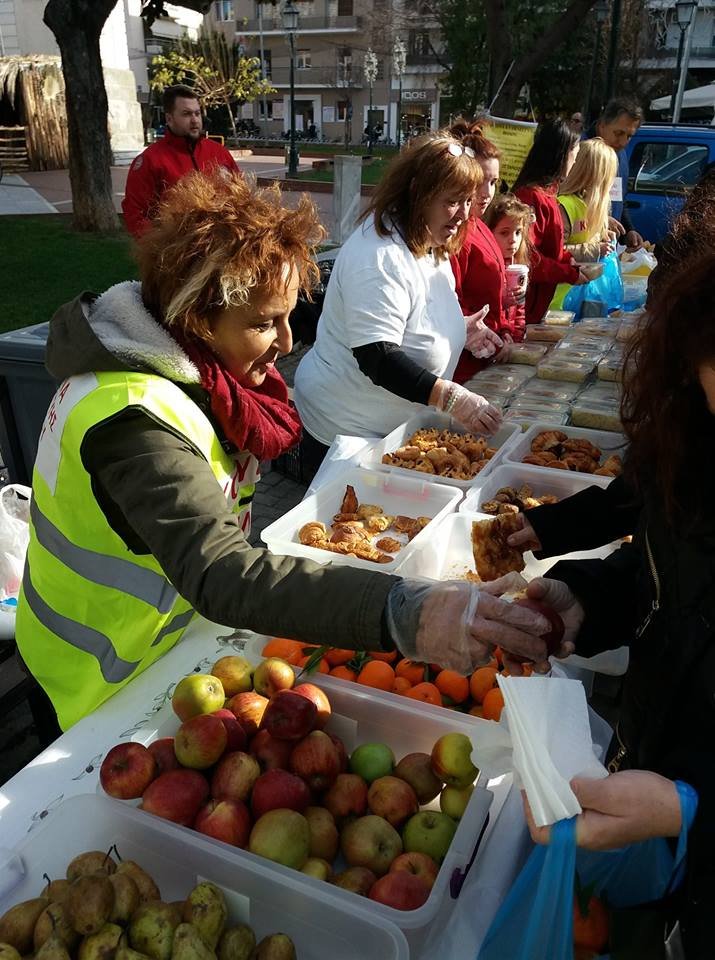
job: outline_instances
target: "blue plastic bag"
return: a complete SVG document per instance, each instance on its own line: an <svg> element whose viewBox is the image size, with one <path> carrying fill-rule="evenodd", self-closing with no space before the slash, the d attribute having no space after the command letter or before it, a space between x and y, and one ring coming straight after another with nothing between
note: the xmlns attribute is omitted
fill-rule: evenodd
<svg viewBox="0 0 715 960"><path fill-rule="evenodd" d="M697 810L697 794L689 785L676 781L681 806L682 824L675 856L666 840L658 838L629 846L617 851L597 852L576 849L575 834L576 817L553 824L549 845L535 847L491 925L478 955L479 960L573 960L573 913L575 874L577 869L582 885L594 884L595 894L606 897L613 906L624 907L660 899L682 883L688 834Z"/></svg>
<svg viewBox="0 0 715 960"><path fill-rule="evenodd" d="M604 270L601 276L585 284L574 286L569 290L564 299L563 309L573 311L577 318L582 318L584 303L597 303L602 306L604 314L621 308L623 304L624 290L619 261L616 253L612 252L599 260L604 266Z"/></svg>

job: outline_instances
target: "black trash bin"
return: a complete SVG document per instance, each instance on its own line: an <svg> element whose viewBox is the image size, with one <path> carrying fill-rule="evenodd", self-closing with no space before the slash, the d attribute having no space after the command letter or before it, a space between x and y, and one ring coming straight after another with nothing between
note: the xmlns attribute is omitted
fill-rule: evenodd
<svg viewBox="0 0 715 960"><path fill-rule="evenodd" d="M0 335L0 451L11 482L30 484L39 437L46 412L58 385L46 370L44 363L49 324L46 322Z"/></svg>

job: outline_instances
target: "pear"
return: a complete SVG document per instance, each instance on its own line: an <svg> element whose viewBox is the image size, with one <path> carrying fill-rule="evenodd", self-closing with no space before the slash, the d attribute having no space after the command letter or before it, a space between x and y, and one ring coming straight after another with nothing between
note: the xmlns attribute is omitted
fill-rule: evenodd
<svg viewBox="0 0 715 960"><path fill-rule="evenodd" d="M115 896L114 905L109 919L111 923L126 924L140 904L140 896L138 886L129 873L115 873L109 876L109 880L114 889Z"/></svg>
<svg viewBox="0 0 715 960"><path fill-rule="evenodd" d="M129 860L125 860L120 863L116 870L116 874L127 874L133 879L139 891L141 903L161 900L161 895L158 887L150 875L140 866L136 862Z"/></svg>
<svg viewBox="0 0 715 960"><path fill-rule="evenodd" d="M96 851L89 851L76 856L68 865L66 871L67 880L71 882L83 876L93 875L98 871L102 871L107 875L115 872L117 865L108 852Z"/></svg>
<svg viewBox="0 0 715 960"><path fill-rule="evenodd" d="M202 882L193 889L185 902L183 913L183 921L194 925L209 948L214 951L225 928L227 913L226 903L222 892L215 884L208 882Z"/></svg>
<svg viewBox="0 0 715 960"><path fill-rule="evenodd" d="M5 943L0 943L0 960L21 960L21 955L12 945Z"/></svg>
<svg viewBox="0 0 715 960"><path fill-rule="evenodd" d="M130 944L133 949L146 955L153 960L167 960L171 957L174 932L181 922L181 915L175 906L158 901L143 904L137 909L131 918L129 926L129 936Z"/></svg>
<svg viewBox="0 0 715 960"><path fill-rule="evenodd" d="M49 881L42 891L41 896L46 898L53 902L58 902L64 899L69 890L70 885L70 881L63 879L56 879L58 880Z"/></svg>
<svg viewBox="0 0 715 960"><path fill-rule="evenodd" d="M225 930L219 942L217 952L218 960L249 960L256 945L256 939L253 931L249 925L239 924Z"/></svg>
<svg viewBox="0 0 715 960"><path fill-rule="evenodd" d="M35 925L33 937L34 949L38 950L52 934L57 935L62 941L70 952L79 938L70 921L67 911L61 902L55 902L48 905L40 915Z"/></svg>
<svg viewBox="0 0 715 960"><path fill-rule="evenodd" d="M255 949L253 954L251 960L297 960L296 950L292 941L286 934L278 933L264 938Z"/></svg>
<svg viewBox="0 0 715 960"><path fill-rule="evenodd" d="M35 960L71 960L69 951L58 935L52 934L44 943L40 949L35 955Z"/></svg>
<svg viewBox="0 0 715 960"><path fill-rule="evenodd" d="M118 945L114 960L149 960L149 958L144 954L132 949L129 945L127 934L123 933Z"/></svg>
<svg viewBox="0 0 715 960"><path fill-rule="evenodd" d="M73 882L65 900L63 903L72 926L79 934L86 936L97 933L107 922L113 910L115 897L114 889L107 875L94 874L81 876Z"/></svg>
<svg viewBox="0 0 715 960"><path fill-rule="evenodd" d="M80 944L78 955L78 960L114 960L123 931L121 927L112 923L107 923L96 933L85 937Z"/></svg>
<svg viewBox="0 0 715 960"><path fill-rule="evenodd" d="M0 943L4 943L13 947L22 955L30 953L33 949L33 934L35 925L40 915L50 902L44 898L37 898L24 901L10 908L0 919Z"/></svg>
<svg viewBox="0 0 715 960"><path fill-rule="evenodd" d="M216 960L216 954L206 944L196 927L189 923L182 923L175 929L172 953L172 960Z"/></svg>

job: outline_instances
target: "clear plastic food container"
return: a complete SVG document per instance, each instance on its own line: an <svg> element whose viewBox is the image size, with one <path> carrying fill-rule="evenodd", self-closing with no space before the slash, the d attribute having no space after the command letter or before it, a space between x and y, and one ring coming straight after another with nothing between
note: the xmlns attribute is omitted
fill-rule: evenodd
<svg viewBox="0 0 715 960"><path fill-rule="evenodd" d="M620 324L619 320L606 317L585 318L576 325L575 330L591 336L598 337L615 338L619 329Z"/></svg>
<svg viewBox="0 0 715 960"><path fill-rule="evenodd" d="M599 380L611 381L622 380L623 359L624 359L622 351L616 350L609 352L598 364L597 373Z"/></svg>
<svg viewBox="0 0 715 960"><path fill-rule="evenodd" d="M522 342L524 343L513 343L508 346L508 358L510 362L518 364L535 365L545 356L549 349L547 345L536 343Z"/></svg>
<svg viewBox="0 0 715 960"><path fill-rule="evenodd" d="M620 418L620 404L616 401L590 399L583 396L574 403L571 414L571 422L577 426L603 430L622 432L622 426Z"/></svg>
<svg viewBox="0 0 715 960"><path fill-rule="evenodd" d="M596 362L583 359L557 359L552 355L542 360L537 367L537 377L550 380L562 380L571 382L582 383L592 373Z"/></svg>
<svg viewBox="0 0 715 960"><path fill-rule="evenodd" d="M505 421L512 423L516 423L521 426L522 432L530 428L535 422L539 422L557 425L564 425L568 423L569 419L569 413L560 413L552 411L547 411L540 407L529 408L527 407L522 407L515 409L510 408L505 415Z"/></svg>
<svg viewBox="0 0 715 960"><path fill-rule="evenodd" d="M536 378L531 381L517 394L515 399L519 400L532 398L540 403L542 399L568 403L576 396L580 389L578 385L557 381L550 382Z"/></svg>
<svg viewBox="0 0 715 960"><path fill-rule="evenodd" d="M531 324L527 325L525 333L525 340L528 342L532 341L539 342L557 342L563 338L567 333L570 328L550 325L542 323L540 324Z"/></svg>
<svg viewBox="0 0 715 960"><path fill-rule="evenodd" d="M600 401L610 401L620 403L621 395L621 385L617 382L597 380L587 385L579 397L579 400L584 399Z"/></svg>
<svg viewBox="0 0 715 960"><path fill-rule="evenodd" d="M542 322L547 325L563 326L567 326L573 323L575 319L575 314L573 311L561 310L548 310L545 315Z"/></svg>
<svg viewBox="0 0 715 960"><path fill-rule="evenodd" d="M571 407L569 403L550 400L544 398L530 397L517 397L510 406L509 410L518 410L526 408L532 410L538 409L547 412L551 412L563 414L569 414Z"/></svg>

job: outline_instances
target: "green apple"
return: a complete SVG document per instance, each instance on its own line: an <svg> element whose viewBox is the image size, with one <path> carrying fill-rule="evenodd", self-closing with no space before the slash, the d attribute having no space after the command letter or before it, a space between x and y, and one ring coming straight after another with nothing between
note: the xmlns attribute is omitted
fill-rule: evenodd
<svg viewBox="0 0 715 960"><path fill-rule="evenodd" d="M438 778L447 785L462 788L473 784L477 777L479 772L478 768L471 761L472 747L472 742L466 734L453 732L444 735L437 740L433 747L431 755L431 762L433 771Z"/></svg>
<svg viewBox="0 0 715 960"><path fill-rule="evenodd" d="M317 879L329 882L332 876L332 866L326 859L311 857L306 862L302 868L301 872Z"/></svg>
<svg viewBox="0 0 715 960"><path fill-rule="evenodd" d="M403 829L402 837L405 851L425 853L439 864L444 859L457 827L456 822L452 818L441 812L426 810L412 816Z"/></svg>
<svg viewBox="0 0 715 960"><path fill-rule="evenodd" d="M450 786L445 786L440 795L440 808L443 813L458 821L462 818L474 790L474 784L467 787L461 788Z"/></svg>
<svg viewBox="0 0 715 960"><path fill-rule="evenodd" d="M221 680L212 675L204 674L190 674L178 682L172 697L172 708L182 722L200 714L209 714L223 707L225 699L225 694Z"/></svg>
<svg viewBox="0 0 715 960"><path fill-rule="evenodd" d="M365 743L356 748L351 755L349 761L350 772L360 775L368 784L379 778L392 774L395 763L395 758L391 748L382 743Z"/></svg>
<svg viewBox="0 0 715 960"><path fill-rule="evenodd" d="M309 858L310 844L310 827L305 817L293 810L285 808L278 808L265 813L255 823L250 833L248 849L253 853L297 870L301 870Z"/></svg>
<svg viewBox="0 0 715 960"><path fill-rule="evenodd" d="M252 663L244 657L233 655L229 655L218 659L211 669L211 674L221 680L226 697L230 698L239 693L253 690L253 674L254 668Z"/></svg>

